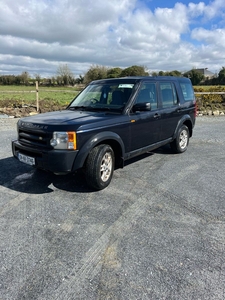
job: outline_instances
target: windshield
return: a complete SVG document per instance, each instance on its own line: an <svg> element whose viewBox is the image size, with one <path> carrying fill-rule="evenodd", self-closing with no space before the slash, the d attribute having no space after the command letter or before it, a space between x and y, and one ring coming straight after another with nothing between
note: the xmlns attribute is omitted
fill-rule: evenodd
<svg viewBox="0 0 225 300"><path fill-rule="evenodd" d="M122 110L126 104L130 97L133 91L134 83L117 83L101 83L91 84L80 93L72 102L68 108L71 109L94 109L99 110L97 109L104 110Z"/></svg>

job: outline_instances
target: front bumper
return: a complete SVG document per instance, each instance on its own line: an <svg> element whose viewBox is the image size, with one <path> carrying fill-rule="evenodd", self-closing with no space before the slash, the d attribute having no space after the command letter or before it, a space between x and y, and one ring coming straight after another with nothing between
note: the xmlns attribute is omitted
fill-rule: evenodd
<svg viewBox="0 0 225 300"><path fill-rule="evenodd" d="M40 148L33 148L22 145L18 140L13 140L12 143L12 150L14 157L18 158L18 154L20 153L34 158L35 160L35 167L49 171L54 173L63 174L69 173L75 171L74 166L75 159L78 153L78 150L44 150Z"/></svg>

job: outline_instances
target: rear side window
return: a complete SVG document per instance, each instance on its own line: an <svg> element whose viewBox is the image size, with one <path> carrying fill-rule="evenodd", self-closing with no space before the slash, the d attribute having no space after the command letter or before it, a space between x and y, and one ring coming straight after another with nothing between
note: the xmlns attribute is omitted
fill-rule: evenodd
<svg viewBox="0 0 225 300"><path fill-rule="evenodd" d="M191 84L189 83L180 83L180 84L184 98L185 101L193 101L195 98L194 92Z"/></svg>
<svg viewBox="0 0 225 300"><path fill-rule="evenodd" d="M160 84L160 91L161 95L162 103L163 108L170 107L171 107L178 104L177 96L176 91L174 86L173 83L165 82L161 83Z"/></svg>

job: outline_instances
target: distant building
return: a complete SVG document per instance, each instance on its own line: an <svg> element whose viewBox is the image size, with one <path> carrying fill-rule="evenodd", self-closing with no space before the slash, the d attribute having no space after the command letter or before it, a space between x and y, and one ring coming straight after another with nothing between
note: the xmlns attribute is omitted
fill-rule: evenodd
<svg viewBox="0 0 225 300"><path fill-rule="evenodd" d="M216 74L208 70L208 68L195 68L194 70L199 72L204 75L205 79L211 79L217 76L216 75Z"/></svg>

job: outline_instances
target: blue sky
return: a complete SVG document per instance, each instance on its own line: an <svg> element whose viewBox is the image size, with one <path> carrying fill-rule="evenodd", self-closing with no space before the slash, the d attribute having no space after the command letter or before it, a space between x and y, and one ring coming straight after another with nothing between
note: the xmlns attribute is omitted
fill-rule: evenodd
<svg viewBox="0 0 225 300"><path fill-rule="evenodd" d="M172 8L176 5L175 4L179 2L187 6L191 2L195 4L198 4L200 2L204 2L207 6L210 2L209 0L205 1L191 0L193 1L185 0L180 1L172 0L139 0L142 2L146 3L146 4L149 8L153 10L159 7L162 8Z"/></svg>
<svg viewBox="0 0 225 300"><path fill-rule="evenodd" d="M0 0L0 75L7 74L19 74L25 71L29 72L32 77L38 74L43 77L55 76L59 65L67 64L76 77L84 73L93 65L103 65L107 67L119 67L124 68L134 65L143 65L150 72L163 70L167 71L174 70L185 71L195 68L207 68L213 72L218 72L225 64L225 9L224 0L201 1L135 0L113 0L109 1L97 0L22 0L18 1L10 0Z"/></svg>

